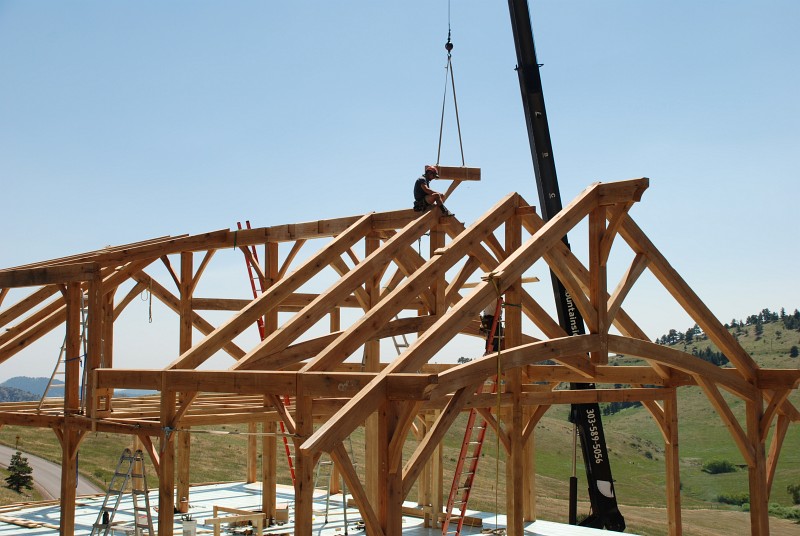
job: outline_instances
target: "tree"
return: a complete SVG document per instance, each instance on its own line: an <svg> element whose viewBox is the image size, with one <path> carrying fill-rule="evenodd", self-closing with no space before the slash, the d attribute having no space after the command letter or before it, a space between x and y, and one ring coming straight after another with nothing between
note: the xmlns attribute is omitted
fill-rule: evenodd
<svg viewBox="0 0 800 536"><path fill-rule="evenodd" d="M8 467L9 475L6 479L7 487L19 493L24 489L32 489L33 479L31 475L33 470L29 464L27 458L22 456L21 452L17 451L12 457Z"/></svg>
<svg viewBox="0 0 800 536"><path fill-rule="evenodd" d="M797 346L792 346L790 349L789 356L793 358L797 358L800 353L800 351Z"/></svg>

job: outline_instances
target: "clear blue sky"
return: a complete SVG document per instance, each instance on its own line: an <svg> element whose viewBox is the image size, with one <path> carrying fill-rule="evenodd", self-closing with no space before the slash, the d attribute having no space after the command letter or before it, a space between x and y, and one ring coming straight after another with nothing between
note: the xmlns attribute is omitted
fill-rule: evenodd
<svg viewBox="0 0 800 536"><path fill-rule="evenodd" d="M447 1L248 2L150 1L0 2L0 173L3 237L1 268L168 234L194 233L234 226L237 220L249 219L256 225L272 225L409 207L412 180L435 158L443 89L448 10ZM763 308L800 307L796 211L800 192L800 112L798 76L800 3L790 0L706 2L621 0L531 1L533 23L562 194L565 204L592 182L650 176L651 187L632 214L650 237L720 319L742 318ZM507 192L518 191L534 204L537 199L517 80L509 16L504 2L453 0L451 6L455 75L467 165L483 168L483 182L461 186L448 205L468 224ZM691 326L669 299L650 293L646 289L624 304L651 337ZM460 165L452 117L448 115L442 164Z"/></svg>

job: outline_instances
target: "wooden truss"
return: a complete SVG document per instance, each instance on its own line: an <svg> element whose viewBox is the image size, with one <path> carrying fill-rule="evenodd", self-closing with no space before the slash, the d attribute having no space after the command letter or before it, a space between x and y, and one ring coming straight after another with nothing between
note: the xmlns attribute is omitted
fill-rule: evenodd
<svg viewBox="0 0 800 536"><path fill-rule="evenodd" d="M800 380L798 370L762 370L712 314L631 218L629 210L649 185L646 178L590 186L546 224L519 194L508 194L468 227L453 217L404 210L298 224L157 239L0 271L0 362L15 358L46 333L65 326L67 339L65 399L43 404L1 404L0 423L53 429L63 445L61 534L73 533L76 455L86 431L136 435L150 456L160 478L159 534L172 535L175 497L189 497L189 433L192 426L243 422L272 432L281 420L296 445L296 534L311 535L313 467L320 454L328 452L352 492L371 535L401 534L401 506L416 481L430 517L441 511L441 484L435 451L460 411L479 407L495 429L509 457L507 517L509 534L521 535L523 521L535 517L532 430L553 404L630 400L642 401L663 433L665 443L669 534L681 534L676 388L699 386L716 409L749 467L751 534L769 534L767 505L776 466L789 423L800 421L800 414L787 398ZM649 270L734 365L718 368L694 356L652 343L622 306L643 271ZM165 366L157 371L114 367L114 321L144 288L180 317L178 356L165 349ZM505 315L505 344L501 351L456 366L432 365L431 360L458 334L479 336L477 320L482 309L501 295L508 305ZM217 253L241 249L265 290L253 300L196 296L197 284ZM570 337L520 283L533 265L541 261L561 279L586 323L589 334ZM263 512L275 516L276 440L263 438ZM356 427L366 426L368 468L363 483L342 443ZM86 394L80 392L80 311L82 299L89 303ZM588 266L583 264L561 240L588 219ZM609 258L626 244L633 259L620 282L612 289L606 276ZM415 333L414 342L394 359L380 355L380 340ZM266 337L247 348L234 340L261 318L266 328ZM475 395L475 386L498 373L505 376L500 395ZM648 364L640 366L608 366L609 352L637 356ZM137 399L113 399L114 389L154 389L159 395ZM721 392L726 391L746 402L746 420L739 422ZM577 391L560 388L571 381L630 387ZM199 368L222 351L232 358L225 371ZM216 326L203 316L207 310L229 311L228 319ZM256 481L256 442L251 441L247 480ZM156 281L150 266L161 261L166 268L167 282ZM3 301L18 287L26 287L24 298L3 307ZM427 232L431 251L422 256L416 247ZM343 326L341 310L357 311L355 321ZM414 454L404 459L403 446L416 440ZM252 246L263 248L263 264L255 262ZM308 290L324 281L332 282L323 292ZM327 316L330 330L314 331ZM500 414L485 411L500 401ZM193 330L204 336L193 341Z"/></svg>

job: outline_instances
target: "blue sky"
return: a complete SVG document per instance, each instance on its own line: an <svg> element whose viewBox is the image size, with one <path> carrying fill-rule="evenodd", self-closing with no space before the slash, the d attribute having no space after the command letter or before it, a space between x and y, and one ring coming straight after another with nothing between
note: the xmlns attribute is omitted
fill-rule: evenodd
<svg viewBox="0 0 800 536"><path fill-rule="evenodd" d="M236 220L250 219L254 225L272 225L409 207L412 181L435 158L445 72L448 5L446 1L251 2L235 1L0 2L0 178L4 236L0 266L6 267L154 237L234 227ZM790 0L708 2L619 0L606 1L531 1L532 16L562 196L565 204L592 182L648 176L652 185L631 215L720 319L742 318L763 308L800 307L795 213L800 191L798 73L800 3ZM505 2L452 0L453 58L466 163L483 169L483 182L461 186L448 205L467 224L509 191L518 191L535 205L537 197L516 74L514 46ZM685 316L647 280L625 305L651 337L691 326ZM453 118L447 114L442 164L460 165ZM584 239L570 236L575 247Z"/></svg>

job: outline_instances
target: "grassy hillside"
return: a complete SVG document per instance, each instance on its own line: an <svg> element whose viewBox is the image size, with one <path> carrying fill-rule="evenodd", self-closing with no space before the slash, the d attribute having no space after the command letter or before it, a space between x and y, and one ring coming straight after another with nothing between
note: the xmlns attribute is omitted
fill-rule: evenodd
<svg viewBox="0 0 800 536"><path fill-rule="evenodd" d="M603 418L617 494L631 531L643 534L664 534L665 513L663 509L665 482L663 438L648 412L640 407L627 409ZM679 389L679 403L682 497L683 509L705 509L730 512L739 523L748 523L747 517L735 518L740 507L720 503L720 496L747 494L747 471L741 468L731 473L712 475L701 470L706 462L724 460L743 467L743 460L723 423L700 390L695 388ZM566 522L567 511L568 481L571 471L572 436L567 417L568 407L552 408L540 422L535 433L537 484L542 518ZM192 482L240 480L245 478L246 436L205 434L192 434ZM763 332L757 337L752 326L738 330L737 338L762 367L798 368L800 359L788 357L791 347L800 344L800 332L787 330L779 323L763 324ZM497 441L494 434L488 433L470 506L485 511L505 511L505 456L496 457ZM81 447L80 470L102 487L107 485L122 449L130 444L126 437L100 433L88 435ZM786 488L788 484L800 484L800 428L792 425L785 441L770 501L787 508L792 502ZM21 450L59 462L60 450L54 434L11 426L0 429L0 442L13 445L17 434L21 437ZM444 479L447 493L461 442L466 415L462 415L444 440ZM356 464L361 471L364 467L363 430L358 430L351 436ZM704 350L710 343L701 337L690 344L678 343L677 348L691 352ZM705 513L693 522L697 527L710 518L710 531L695 534L714 534L714 514ZM289 484L289 477L281 447L279 453L280 481ZM585 497L585 480L580 459L578 460L579 492ZM743 404L728 395L734 414L743 415ZM244 427L220 426L217 431L245 431ZM151 489L158 485L151 469L147 479ZM406 456L410 455L413 445L407 445ZM583 505L579 511L586 512L589 506ZM796 392L792 400L800 405ZM686 534L695 533L687 527Z"/></svg>

